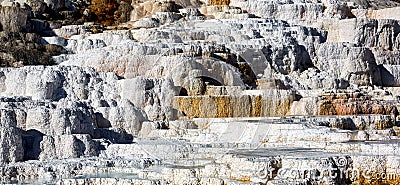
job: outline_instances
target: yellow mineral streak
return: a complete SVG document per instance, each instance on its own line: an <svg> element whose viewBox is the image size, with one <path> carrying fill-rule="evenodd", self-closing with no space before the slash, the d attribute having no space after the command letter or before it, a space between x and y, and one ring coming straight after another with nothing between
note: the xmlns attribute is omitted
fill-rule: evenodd
<svg viewBox="0 0 400 185"><path fill-rule="evenodd" d="M213 118L236 117L251 117L274 116L285 116L290 110L293 100L290 96L286 97L278 97L278 99L268 98L262 95L244 95L240 96L218 95L208 95L204 96L181 96L175 97L174 104L175 108L186 115L188 119L197 118Z"/></svg>
<svg viewBox="0 0 400 185"><path fill-rule="evenodd" d="M217 5L229 5L230 4L230 0L209 0L208 3L208 5L212 6Z"/></svg>

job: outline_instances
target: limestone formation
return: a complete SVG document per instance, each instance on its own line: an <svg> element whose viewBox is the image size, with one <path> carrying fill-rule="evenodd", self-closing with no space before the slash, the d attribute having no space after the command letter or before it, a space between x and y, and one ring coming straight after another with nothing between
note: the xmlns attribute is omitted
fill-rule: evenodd
<svg viewBox="0 0 400 185"><path fill-rule="evenodd" d="M0 145L0 183L5 184L291 184L399 184L399 154L400 44L399 1L353 0L136 0L129 1L113 0L78 1L74 0L5 0L0 2Z"/></svg>

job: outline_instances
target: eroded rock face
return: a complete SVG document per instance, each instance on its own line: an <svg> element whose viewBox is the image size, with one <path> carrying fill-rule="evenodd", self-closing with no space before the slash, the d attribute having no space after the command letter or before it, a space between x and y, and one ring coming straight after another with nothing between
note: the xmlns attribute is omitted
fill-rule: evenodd
<svg viewBox="0 0 400 185"><path fill-rule="evenodd" d="M3 46L0 50L0 67L20 67L26 65L53 65L54 62L51 56L61 54L65 50L61 47L56 45L45 45L41 43L40 36L34 33L0 32L0 41Z"/></svg>
<svg viewBox="0 0 400 185"><path fill-rule="evenodd" d="M1 119L5 121L14 121L15 127L21 134L14 133L16 138L23 136L25 156L22 148L18 149L24 159L37 159L42 160L59 159L86 156L97 156L99 152L99 142L92 139L100 139L104 137L115 142L129 142L129 136L125 139L112 139L120 136L104 131L110 127L123 129L120 133L128 135L135 135L141 128L141 122L148 120L146 110L155 120L176 119L170 116L172 109L167 109L163 112L157 111L161 106L159 100L153 100L160 93L153 88L160 88L158 84L147 87L148 92L143 92L142 96L138 97L123 93L116 95L124 86L118 86L119 83L129 86L129 82L121 82L112 74L99 74L90 69L83 70L79 68L63 67L25 67L16 69L8 68L2 68L2 96L10 97L1 99L0 104L1 109L10 109L13 117ZM135 102L135 106L130 100L145 99L146 95L153 95L152 99L142 104ZM167 86L163 88L165 97L169 92L172 96L175 88ZM93 94L87 88L97 88L100 90ZM22 159L3 159L11 163ZM103 134L96 134L99 127L104 130ZM70 143L69 148L63 147L66 141ZM13 79L20 79L18 84L13 84ZM168 107L168 100L161 105ZM117 96L104 97L112 93ZM30 98L15 98L15 96L21 96ZM90 76L97 76L94 81ZM154 82L148 79L149 84ZM140 83L135 87L140 88ZM105 90L106 94L101 93ZM9 131L13 133L17 131Z"/></svg>
<svg viewBox="0 0 400 185"><path fill-rule="evenodd" d="M25 67L18 69L6 68L2 69L2 87L1 95L10 97L15 96L27 96L38 101L54 101L58 104L49 104L44 107L39 106L39 104L30 105L29 102L25 103L6 105L15 107L24 105L30 110L26 112L27 119L32 119L32 121L25 121L29 124L34 125L38 122L39 126L34 128L44 133L75 134L90 134L94 131L90 126L94 121L94 112L100 112L101 116L111 123L108 127L112 126L124 128L127 132L131 134L140 130L141 121L149 120L171 120L176 119L176 112L172 107L173 97L179 93L178 88L175 87L171 79L147 79L142 77L129 79L119 79L114 73L100 73L94 72L92 68L65 67ZM41 128L50 128L45 125L50 125L51 130L47 131L39 129ZM22 123L26 129L34 129ZM18 83L14 83L14 79L19 79ZM73 125L78 123L81 125ZM72 103L76 101L79 103ZM67 128L71 130L64 130Z"/></svg>
<svg viewBox="0 0 400 185"><path fill-rule="evenodd" d="M164 51L154 47L143 47L134 42L130 42L118 45L119 49L114 51L113 47L109 47L101 48L96 51L102 56L95 56L94 54L92 58L84 58L84 54L73 55L65 62L61 65L78 65L94 67L99 71L114 71L127 78L131 78L139 76L144 76L150 78L172 78L174 86L182 87L190 93L193 85L194 79L204 77L215 79L218 83L226 85L243 85L239 71L229 64L216 60L210 59L202 60L201 58L197 59L193 59L189 57L175 56L164 56ZM108 55L107 51L113 52L112 56ZM190 51L191 47L184 47L189 51ZM99 59L105 62L98 63ZM179 51L179 44L176 49ZM94 52L92 50L87 52Z"/></svg>
<svg viewBox="0 0 400 185"><path fill-rule="evenodd" d="M123 76L129 78L141 75L152 77L173 77L175 85L187 88L191 85L183 85L180 75L197 77L202 76L210 77L225 85L240 85L242 81L247 85L254 86L256 75L265 75L269 73L275 73L288 75L306 70L314 65L317 56L316 52L320 43L326 41L326 33L310 28L300 27L292 27L281 21L255 19L250 22L240 21L227 21L223 24L228 29L240 29L247 34L242 37L233 37L240 32L226 32L220 29L216 29L212 26L216 21L206 21L198 23L198 31L181 30L178 25L170 27L173 31L162 31L151 29L134 30L126 33L131 34L131 38L147 44L143 45L130 41L126 41L122 44L104 47L94 45L100 40L108 40L108 37L120 37L115 33L109 32L93 39L87 38L93 45L81 46L85 48L93 48L94 50L86 51L98 53L88 59L86 54L81 53L75 47L82 47L78 45L66 48L70 50L79 52L75 55L67 55L63 60L68 59L61 65L78 65L94 67L99 71L114 71ZM284 32L270 30L262 27L263 25L276 26L282 28ZM213 41L196 45L197 39ZM158 41L165 43L161 49L154 43ZM253 32L247 32L252 29L254 24L259 31ZM251 49L245 48L242 42L247 42ZM193 75L189 75L187 71L194 69L201 71L193 71ZM213 44L221 41L226 45ZM210 72L215 70L225 72L221 73ZM292 34L294 29L298 35ZM98 58L104 62L98 63ZM239 75L242 80L237 80ZM67 41L72 43L73 39ZM228 51L227 46L232 49ZM108 55L111 51L112 56ZM85 44L90 42L82 42Z"/></svg>
<svg viewBox="0 0 400 185"><path fill-rule="evenodd" d="M98 156L99 142L93 141L90 135L84 135L68 135L48 136L44 136L43 139L40 143L40 148L41 152L39 156L39 160L61 159L70 158L76 158L82 156ZM65 146L63 147L57 147L59 146Z"/></svg>
<svg viewBox="0 0 400 185"><path fill-rule="evenodd" d="M1 31L12 32L21 32L26 30L27 24L27 12L23 9L16 7L10 7L6 6L0 8L0 17L1 17L0 21L0 25Z"/></svg>
<svg viewBox="0 0 400 185"><path fill-rule="evenodd" d="M130 19L131 12L133 8L130 3L132 2L130 1L126 1L106 0L93 0L88 7L84 10L83 15L87 20L88 21L95 21L96 23L100 23L105 25L107 26L116 25L129 21Z"/></svg>
<svg viewBox="0 0 400 185"><path fill-rule="evenodd" d="M121 96L122 98L126 98L128 100L137 107L143 108L147 113L148 119L153 120L171 120L176 119L173 112L172 104L174 96L177 95L174 85L172 80L168 79L154 79L136 78L131 79L126 79L121 82L122 89ZM138 93L131 93L136 92Z"/></svg>
<svg viewBox="0 0 400 185"><path fill-rule="evenodd" d="M398 45L396 39L397 36L400 31L398 20L394 20L360 19L349 19L345 20L341 20L334 24L329 28L330 32L328 36L328 41L335 42L347 42L354 43L358 45L362 44L367 47L376 47L380 48L384 50L396 50Z"/></svg>
<svg viewBox="0 0 400 185"><path fill-rule="evenodd" d="M376 0L367 1L361 0L363 1L349 1L351 2L355 5L362 6L360 7L367 9L365 8L376 9L385 9L393 7L396 7L400 5L400 2L396 0L392 0L374 1Z"/></svg>
<svg viewBox="0 0 400 185"><path fill-rule="evenodd" d="M372 52L366 48L358 47L344 43L324 43L320 47L318 52L319 60L316 66L321 70L325 71L332 75L338 79L344 79L349 82L354 84L363 85L381 85L381 76Z"/></svg>
<svg viewBox="0 0 400 185"><path fill-rule="evenodd" d="M1 153L0 158L0 162L2 163L6 163L22 161L23 159L23 152L24 150L22 146L22 142L21 131L17 126L17 122L15 113L13 111L5 109L0 109L0 127L1 125L0 132L0 141L1 145L0 152Z"/></svg>
<svg viewBox="0 0 400 185"><path fill-rule="evenodd" d="M333 101L325 101L321 102L320 109L320 114L323 115L336 115L334 114L343 115L367 114L382 114L397 115L398 113L396 106L387 103L374 101L358 100L335 100Z"/></svg>
<svg viewBox="0 0 400 185"><path fill-rule="evenodd" d="M400 85L399 82L399 75L398 77L399 71L398 73L400 65L380 65L379 67L381 75L383 80L382 81L382 85L385 86L397 87Z"/></svg>
<svg viewBox="0 0 400 185"><path fill-rule="evenodd" d="M319 94L317 97L309 97L303 98L298 101L294 102L290 114L293 115L355 115L362 114L385 115L398 115L398 107L396 102L390 101L383 101L375 99L370 95L368 95L362 92L342 92L327 92Z"/></svg>

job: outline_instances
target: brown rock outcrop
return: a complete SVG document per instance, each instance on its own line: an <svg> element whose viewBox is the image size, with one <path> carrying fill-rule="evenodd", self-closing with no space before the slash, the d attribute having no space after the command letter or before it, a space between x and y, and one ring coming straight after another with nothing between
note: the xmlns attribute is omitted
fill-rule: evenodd
<svg viewBox="0 0 400 185"><path fill-rule="evenodd" d="M115 21L114 16L114 11L115 13L118 9L118 4L116 0L93 0L90 6L88 6L88 9L92 15L91 14L90 20L101 23L105 25L109 26L113 25Z"/></svg>
<svg viewBox="0 0 400 185"><path fill-rule="evenodd" d="M52 65L53 61L51 57L62 53L62 47L60 46L49 44L42 44L41 40L39 35L32 33L15 33L0 32L0 45L3 45L0 48L0 67L19 67L25 65Z"/></svg>
<svg viewBox="0 0 400 185"><path fill-rule="evenodd" d="M123 0L92 0L90 5L85 9L83 7L81 12L85 21L90 21L102 24L108 26L112 26L120 24L129 21L131 16L130 16L133 9L132 5L133 5L137 2L131 2L131 0L121 1Z"/></svg>
<svg viewBox="0 0 400 185"><path fill-rule="evenodd" d="M16 32L25 31L27 23L27 12L23 9L15 7L11 7L7 6L3 7L0 6L0 23L1 31L12 32Z"/></svg>
<svg viewBox="0 0 400 185"><path fill-rule="evenodd" d="M1 155L0 156L0 163L5 163L21 161L23 158L23 153L21 133L19 129L17 129L17 125L16 116L14 112L9 110L4 109L0 109L0 145L1 143L0 151Z"/></svg>
<svg viewBox="0 0 400 185"><path fill-rule="evenodd" d="M183 7L178 5L173 1L162 1L156 0L158 1L147 1L142 3L138 3L132 2L133 10L131 13L131 21L135 21L147 16L148 16L157 12L179 12L178 10Z"/></svg>

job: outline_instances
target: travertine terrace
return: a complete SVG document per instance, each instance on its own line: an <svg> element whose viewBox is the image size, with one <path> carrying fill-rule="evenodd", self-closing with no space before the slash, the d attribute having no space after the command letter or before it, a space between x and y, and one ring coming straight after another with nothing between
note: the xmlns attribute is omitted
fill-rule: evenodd
<svg viewBox="0 0 400 185"><path fill-rule="evenodd" d="M261 184L275 185L292 184L396 184L400 183L400 34L400 0L137 0L0 0L0 183L57 184Z"/></svg>

